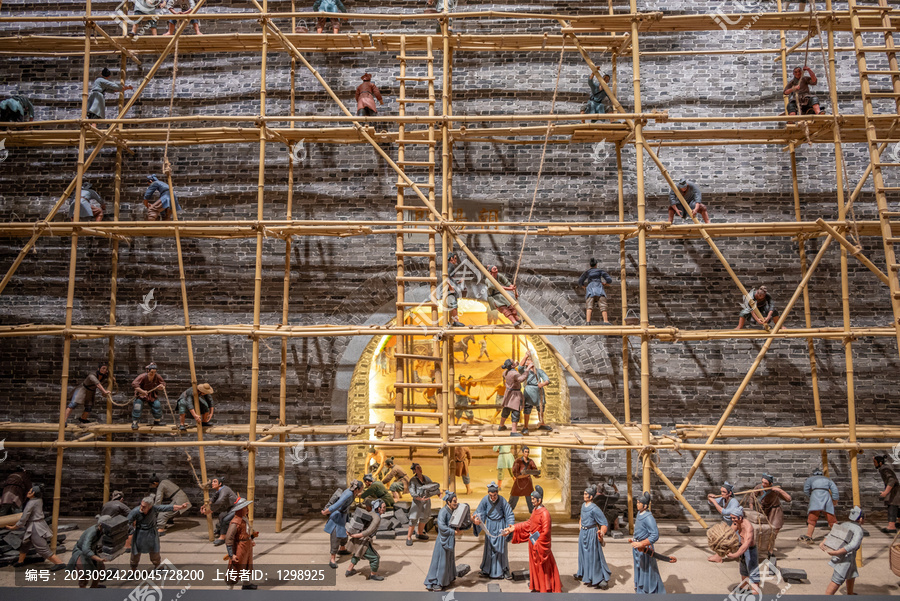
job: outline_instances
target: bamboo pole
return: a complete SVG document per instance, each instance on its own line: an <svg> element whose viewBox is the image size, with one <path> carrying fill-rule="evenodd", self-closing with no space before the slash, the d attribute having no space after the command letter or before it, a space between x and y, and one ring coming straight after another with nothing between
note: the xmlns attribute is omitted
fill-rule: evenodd
<svg viewBox="0 0 900 601"><path fill-rule="evenodd" d="M70 194L75 193L80 193L80 188L76 189L76 185L80 185L80 181L76 178L67 187L55 204L44 221L43 225L33 234L26 245L22 248L0 283L0 295L4 291L13 275L48 225ZM120 121L140 97L141 94L157 71L165 58L174 47L188 22L184 20L179 25L166 47L126 104L118 116ZM94 149L85 161L81 174L90 166L103 147L106 140L119 128L119 124L114 124L101 135ZM89 58L89 44L87 40L90 36L85 34L86 62ZM81 121L82 125L86 122L87 117L85 109L82 113ZM197 11L207 0L197 0ZM85 131L83 127L79 145L81 147ZM84 159L80 155L79 160Z"/></svg>
<svg viewBox="0 0 900 601"><path fill-rule="evenodd" d="M716 440L727 419L736 406L746 388L769 349L774 339L769 337L766 341L725 410L707 441L706 445L712 445ZM813 261L772 330L776 332L781 329L786 319L801 293L808 283L819 264L832 240L829 235L825 240ZM683 482L678 488L679 492L683 493L708 451L703 450L695 459Z"/></svg>
<svg viewBox="0 0 900 601"><path fill-rule="evenodd" d="M441 441L445 446L449 441L449 430L452 419L450 409L451 402L455 407L455 390L451 384L455 378L454 362L455 356L453 350L454 338L451 336L444 339L442 345L434 347L440 349L442 360L440 374L442 388L440 392L441 430ZM452 141L449 130L450 121L441 122L442 163L441 168L441 211L438 217L452 221L451 196ZM449 18L442 18L440 22L442 51L441 96L441 116L446 118L452 114L451 96L452 74L452 60L450 48ZM442 299L446 298L448 290L450 238L445 230L441 235L441 265ZM455 491L455 473L451 474L451 459L449 449L441 453L444 489L450 488L451 479ZM436 183L433 164L435 159L434 146L429 146L429 157L431 164L429 198L436 205L434 194ZM429 76L434 77L434 64L432 38L429 38L427 47ZM441 309L438 324L442 327L448 327L449 315ZM435 114L434 101L428 104L430 116ZM433 79L428 83L431 91L430 99L434 100ZM429 136L433 139L434 135L432 125ZM436 218L432 212L431 219Z"/></svg>
<svg viewBox="0 0 900 601"><path fill-rule="evenodd" d="M278 458L278 473L275 528L275 532L281 532L283 524L285 484L285 449L280 446ZM287 348L287 338L281 338L281 349L279 401L279 425L286 426ZM285 240L285 260L283 290L282 317L281 325L289 324L289 298L291 274L291 253L292 239L288 236ZM289 145L286 218L289 222L292 218L293 191L294 179L294 156L295 146ZM290 71L290 116L296 116L296 58L292 56ZM296 32L296 19L292 17L292 32ZM286 434L279 434L279 441L286 442ZM296 10L296 0L292 0L292 12ZM292 120L290 127L294 129L295 124Z"/></svg>
<svg viewBox="0 0 900 601"><path fill-rule="evenodd" d="M119 239L113 239L111 257L110 300L110 312L109 325L114 327L116 323L117 287L119 248ZM123 156L121 148L117 148L114 190L114 220L118 222L121 205ZM111 490L111 464L112 456L111 449L107 447L104 451L104 466L103 499L104 504L110 500ZM108 341L107 358L109 377L109 387L115 380L115 336L110 336ZM124 88L126 82L128 59L123 55L120 60L120 84ZM106 423L111 425L113 407L111 397L106 396ZM118 95L118 109L121 113L125 101L124 90ZM112 436L108 433L106 441L112 441Z"/></svg>
<svg viewBox="0 0 900 601"><path fill-rule="evenodd" d="M649 327L649 313L648 298L646 228L641 228L638 233L640 325L643 331L641 338L641 417L642 443L646 449L650 443L650 349L649 345L650 339L646 332ZM633 124L636 159L636 185L638 221L643 222L646 218L646 203L644 173L644 151L646 147L643 135L643 121L638 121ZM641 112L639 22L634 20L631 27L632 45L633 87L635 112ZM642 491L651 491L650 472L651 455L642 452L640 456L642 463ZM631 12L637 12L637 0L630 0ZM607 88L603 80L599 78L602 87Z"/></svg>
<svg viewBox="0 0 900 601"><path fill-rule="evenodd" d="M57 437L57 442L65 442L66 414L71 346L72 338L68 335L64 339L61 382L60 387L59 421ZM51 525L52 535L50 549L54 554L57 547L63 464L63 447L58 447L56 457ZM65 323L67 328L72 326L77 259L77 250L78 236L74 234L71 238L65 316ZM85 165L84 159L86 142L85 130L82 129L79 141L79 149L76 178L73 183L77 197L73 198L75 223L80 222L80 192L82 188ZM85 24L85 47L82 82L81 115L84 120L87 116L89 87L90 83L90 49L91 37L87 34L88 26ZM91 16L91 0L86 0L85 11L86 18Z"/></svg>
<svg viewBox="0 0 900 601"><path fill-rule="evenodd" d="M259 356L260 348L258 335L252 338L252 358L249 443L253 443L256 437L259 396ZM255 260L253 318L254 327L260 327L262 264L263 230L257 232ZM260 76L260 116L266 115L267 86L266 75L267 67L268 27L272 24L264 17L261 21L263 33ZM265 134L261 130L259 142L259 154L257 208L257 220L264 220L264 211L266 140ZM251 501L255 500L255 484L257 451L255 446L250 446L247 463L248 476L247 485L247 498ZM254 515L254 509L252 505L248 509L248 519L252 529ZM262 12L267 12L268 0L263 0Z"/></svg>
<svg viewBox="0 0 900 601"><path fill-rule="evenodd" d="M623 389L624 415L625 423L631 423L629 363L630 359L629 341L627 336L622 336L622 367ZM622 325L624 325L628 310L627 299L627 289L626 236L622 234L619 241L620 251L620 278L621 312ZM633 486L633 475L632 454L629 449L626 453L626 477L627 489L626 493L628 522L629 533L633 533L634 525ZM617 142L616 147L617 179L617 190L620 222L625 220L624 195L624 178L621 143Z"/></svg>
<svg viewBox="0 0 900 601"><path fill-rule="evenodd" d="M883 272L870 260L863 254L861 248L853 244L834 228L820 218L816 222L842 246L842 250L858 260L873 273L886 285L890 286L888 276Z"/></svg>
<svg viewBox="0 0 900 601"><path fill-rule="evenodd" d="M823 422L814 338L807 338L807 346L809 357L815 419L818 427L822 426ZM802 219L800 195L796 153L796 145L792 143L789 147L790 151L792 179L792 189L794 201L795 218L799 223ZM788 76L787 53L784 49L786 44L786 36L785 31L781 29L780 34L781 47L782 87L786 87L790 80ZM802 235L798 235L797 239L801 273L806 273L808 266L805 239ZM810 297L808 288L804 288L803 294L805 323L807 328L812 327ZM822 467L824 472L827 476L829 472L827 451L822 450ZM780 14L783 10L783 0L777 0L777 7ZM789 101L787 97L782 97L786 115ZM824 443L824 439L819 441Z"/></svg>

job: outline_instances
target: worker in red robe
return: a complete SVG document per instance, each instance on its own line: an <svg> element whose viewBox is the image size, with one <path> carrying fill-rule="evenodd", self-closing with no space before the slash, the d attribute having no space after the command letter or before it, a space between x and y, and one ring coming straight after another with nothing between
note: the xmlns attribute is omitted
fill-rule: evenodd
<svg viewBox="0 0 900 601"><path fill-rule="evenodd" d="M535 506L529 520L509 527L503 530L504 535L513 534L513 544L522 543L528 540L529 550L529 563L530 587L532 592L562 592L561 583L558 568L551 550L551 520L549 512L543 505L543 490L541 486L536 486L531 495Z"/></svg>
<svg viewBox="0 0 900 601"><path fill-rule="evenodd" d="M243 590L257 590L257 585L243 578L241 574L242 571L253 570L253 548L256 544L253 539L257 533L251 531L247 517L248 507L253 501L241 500L234 507L234 516L229 525L226 537L226 542L229 576L226 577L226 582L231 589L241 579Z"/></svg>

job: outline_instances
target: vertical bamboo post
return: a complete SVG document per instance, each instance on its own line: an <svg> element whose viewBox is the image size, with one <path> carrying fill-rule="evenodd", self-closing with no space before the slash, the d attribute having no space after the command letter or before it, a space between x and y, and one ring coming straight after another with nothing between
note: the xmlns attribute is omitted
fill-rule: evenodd
<svg viewBox="0 0 900 601"><path fill-rule="evenodd" d="M78 235L74 231L71 240L65 316L65 325L67 330L64 341L57 440L65 443L66 410L68 395L68 377L72 338L68 331L72 324L76 275ZM51 551L55 553L57 542L61 496L61 486L63 463L63 446L58 446L56 454L56 459L51 528L52 530ZM90 81L90 32L91 0L86 0L85 13L86 18L81 111L81 120L87 119L88 98ZM80 222L80 197L85 167L86 125L82 122L79 137L76 183L72 200L74 204L74 222Z"/></svg>
<svg viewBox="0 0 900 601"><path fill-rule="evenodd" d="M630 356L628 336L622 336L622 370L623 386L624 418L626 423L631 422L629 362ZM623 326L628 312L627 300L627 290L626 235L619 235L620 259L621 318ZM617 141L615 145L616 149L618 203L619 207L619 221L624 223L625 217L624 194L624 180L622 156L622 143ZM633 493L632 450L627 449L626 457L627 507L629 532L633 532L634 522Z"/></svg>
<svg viewBox="0 0 900 601"><path fill-rule="evenodd" d="M844 329L847 334L844 343L846 370L849 436L849 443L857 443L855 399L854 364L852 345L849 291L848 251L842 244L840 248L841 272L841 290L843 325ZM848 207L845 201L844 188L841 139L838 121L833 122L835 148L837 197L839 220L846 221ZM839 115L839 109L836 82L836 69L834 49L833 19L828 21L828 48L829 62L826 66L829 84L833 115ZM858 468L858 450L849 450L852 496L854 505L861 505ZM857 566L862 566L862 549L856 556ZM832 10L832 0L826 0L826 10ZM870 110L872 105L864 103L864 110ZM815 7L811 4L811 9L815 14ZM858 18L851 12L851 18ZM823 449L823 459L826 454Z"/></svg>
<svg viewBox="0 0 900 601"><path fill-rule="evenodd" d="M399 226L395 239L395 257L397 274L396 287L396 314L395 323L402 326L405 322L405 282L401 279L405 274L404 247L404 237L403 226ZM398 116L405 116L406 112L405 94L406 82L406 35L400 35L400 82L398 94ZM405 354L409 352L405 345L406 337L399 337L395 338L395 372L396 384L403 384L406 380L406 360L396 356L398 354ZM408 393L405 388L395 388L395 418L393 436L397 438L402 437L403 418L396 413L403 410L403 399ZM397 188L396 217L397 221L404 221L405 189L402 185L403 179L398 175ZM398 143L397 150L397 162L402 165L405 160L405 143ZM403 140L405 136L405 125L401 121L398 125L398 139Z"/></svg>
<svg viewBox="0 0 900 601"><path fill-rule="evenodd" d="M818 377L814 338L808 338L807 342L810 364L814 409L817 427L822 427L823 423ZM796 152L796 146L792 143L789 147L791 164L793 197L794 201L795 218L798 222L802 220ZM786 46L786 35L784 30L780 30L780 48L782 71L782 84L784 88L789 82ZM797 236L801 273L806 273L808 263L804 236ZM805 322L807 328L811 328L811 308L809 291L807 287L803 292ZM828 476L829 470L827 456L827 450L822 449L821 453L824 473ZM783 12L783 0L777 0L777 8L779 13ZM783 104L787 113L788 98L783 96ZM824 438L819 441L825 443Z"/></svg>
<svg viewBox="0 0 900 601"><path fill-rule="evenodd" d="M642 444L646 448L650 443L650 408L649 337L647 331L649 323L647 268L646 228L642 226L646 218L646 206L644 172L644 152L643 121L637 120L634 124L636 156L638 221L641 225L638 235L639 255L639 282L641 337L641 424ZM633 19L631 33L633 73L634 113L641 113L640 62L640 53L638 36L639 20ZM650 491L650 457L642 452L642 490ZM637 12L636 0L630 0L632 14Z"/></svg>
<svg viewBox="0 0 900 601"><path fill-rule="evenodd" d="M452 346L455 339L451 336L443 340L442 367L442 396L444 401L441 407L442 414L441 425L441 439L444 446L449 440L449 426L451 418L450 401L453 397L452 381L455 377L453 370L454 354ZM452 220L451 185L452 147L449 129L451 121L445 120L441 122L442 142L442 206L441 211L443 219ZM449 19L447 15L447 3L445 7L445 15L441 20L442 42L442 116L449 117L451 113L451 104L450 87L452 82L450 45L449 40ZM446 228L442 232L442 282L448 282L448 254L450 242L449 233ZM450 485L450 451L445 445L442 460L445 489ZM444 325L448 316L445 317Z"/></svg>
<svg viewBox="0 0 900 601"><path fill-rule="evenodd" d="M282 445L278 450L278 471L275 526L276 533L282 531L284 508L285 476L285 449ZM281 343L279 406L279 426L286 426L286 399L287 353L288 339L282 336ZM282 325L289 325L289 301L292 237L285 236L285 258L283 292ZM288 146L288 182L286 216L287 221L292 221L293 186L294 182L294 144ZM296 116L296 94L295 90L296 78L296 58L292 56L290 71L290 116ZM292 32L296 32L296 18L292 16ZM283 433L279 435L279 442L285 442L287 437ZM292 0L292 12L296 12L296 0ZM295 121L290 121L290 129L295 129Z"/></svg>
<svg viewBox="0 0 900 601"><path fill-rule="evenodd" d="M254 442L256 437L259 391L259 336L254 333L252 340L251 402L249 422L249 442ZM260 324L263 230L257 227L255 266L253 319L254 329L258 329ZM264 214L266 128L260 126L257 213L257 221L263 221ZM263 17L262 22L262 43L260 81L260 117L266 117L266 81L268 40L268 17ZM257 446L250 446L248 453L248 463L247 500L255 500L255 483ZM252 527L254 514L254 508L252 504L248 509L248 518ZM263 0L263 12L268 14L268 0Z"/></svg>
<svg viewBox="0 0 900 601"><path fill-rule="evenodd" d="M119 253L119 240L115 238L112 242L111 264L109 326L116 326L117 290L117 276ZM118 222L120 213L122 186L123 151L121 146L117 146L116 155L116 168L114 182L114 221ZM103 503L109 502L111 493L111 466L112 448L107 446L104 450L104 464ZM108 340L107 359L110 391L115 378L115 336L110 336ZM121 55L120 72L120 84L124 87L126 82L128 58L123 51ZM113 407L111 399L106 397L106 425L112 424L112 417ZM118 98L118 109L120 113L125 102L123 89ZM112 435L107 433L106 438L108 442L112 442Z"/></svg>

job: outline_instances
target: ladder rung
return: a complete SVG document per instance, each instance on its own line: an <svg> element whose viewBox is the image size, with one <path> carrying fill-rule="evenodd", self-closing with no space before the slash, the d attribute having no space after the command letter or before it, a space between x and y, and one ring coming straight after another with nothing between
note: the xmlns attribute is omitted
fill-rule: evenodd
<svg viewBox="0 0 900 601"><path fill-rule="evenodd" d="M424 206L399 205L395 205L395 209L399 211L401 210L418 211L423 211L428 212L428 208ZM429 220L411 220L423 224L430 223L434 223Z"/></svg>
<svg viewBox="0 0 900 601"><path fill-rule="evenodd" d="M861 52L865 53L874 52L882 53L885 52L890 53L894 53L900 51L900 48L889 48L885 46L875 46L873 47L861 47L857 49L857 52Z"/></svg>
<svg viewBox="0 0 900 601"><path fill-rule="evenodd" d="M893 27L886 27L883 26L879 27L858 27L853 31L862 32L892 32L896 29Z"/></svg>
<svg viewBox="0 0 900 601"><path fill-rule="evenodd" d="M900 167L900 163L883 163L879 162L874 164L875 166L880 168L883 167Z"/></svg>
<svg viewBox="0 0 900 601"><path fill-rule="evenodd" d="M433 55L420 56L400 55L396 55L394 59L401 60L435 60Z"/></svg>
<svg viewBox="0 0 900 601"><path fill-rule="evenodd" d="M402 282L437 282L437 278L428 276L397 276L395 280Z"/></svg>
<svg viewBox="0 0 900 601"><path fill-rule="evenodd" d="M393 355L397 358L426 361L431 362L442 362L442 357L430 356L425 355L407 354L396 353Z"/></svg>
<svg viewBox="0 0 900 601"><path fill-rule="evenodd" d="M900 142L900 138L877 138L873 141L878 144L885 143L893 143Z"/></svg>
<svg viewBox="0 0 900 601"><path fill-rule="evenodd" d="M432 383L396 383L392 385L396 388L413 389L442 389L442 384Z"/></svg>
<svg viewBox="0 0 900 601"><path fill-rule="evenodd" d="M433 188L435 184L417 183L416 182L417 187L422 188ZM406 183L407 182L398 182L397 186L400 187L412 187L411 185Z"/></svg>
<svg viewBox="0 0 900 601"><path fill-rule="evenodd" d="M900 98L900 92L870 92L866 95L873 98Z"/></svg>
<svg viewBox="0 0 900 601"><path fill-rule="evenodd" d="M416 417L430 419L435 419L439 421L443 420L442 414L435 412L413 411L395 411L393 415L400 417Z"/></svg>
<svg viewBox="0 0 900 601"><path fill-rule="evenodd" d="M398 251L395 253L397 256L416 257L435 257L437 253L425 251Z"/></svg>
<svg viewBox="0 0 900 601"><path fill-rule="evenodd" d="M879 213L882 217L888 219L892 217L900 217L900 212L894 211L883 211Z"/></svg>
<svg viewBox="0 0 900 601"><path fill-rule="evenodd" d="M869 75L880 75L891 76L895 75L900 76L900 70L871 70L865 69L867 70L863 70L863 73Z"/></svg>
<svg viewBox="0 0 900 601"><path fill-rule="evenodd" d="M900 187L895 186L887 187L883 186L877 189L885 191L900 191Z"/></svg>
<svg viewBox="0 0 900 601"><path fill-rule="evenodd" d="M394 143L401 144L417 144L433 146L437 146L437 141L426 140L404 139L397 139Z"/></svg>
<svg viewBox="0 0 900 601"><path fill-rule="evenodd" d="M394 78L399 81L432 81L436 78L432 77L422 76L417 77L403 76L398 76Z"/></svg>
<svg viewBox="0 0 900 601"><path fill-rule="evenodd" d="M896 292L892 295L894 299L900 299L900 292Z"/></svg>
<svg viewBox="0 0 900 601"><path fill-rule="evenodd" d="M872 5L858 5L850 7L852 11L861 12L875 12L879 13L886 12L892 10L888 7L885 7Z"/></svg>
<svg viewBox="0 0 900 601"><path fill-rule="evenodd" d="M430 161L407 161L397 161L396 164L403 166L434 166L435 164Z"/></svg>
<svg viewBox="0 0 900 601"><path fill-rule="evenodd" d="M407 307L430 306L434 307L438 307L437 303L430 302L424 301L426 302L418 302L402 301L397 303L396 302L397 306Z"/></svg>
<svg viewBox="0 0 900 601"><path fill-rule="evenodd" d="M429 103L432 104L436 103L436 99L396 99L397 103L410 104L425 104Z"/></svg>
<svg viewBox="0 0 900 601"><path fill-rule="evenodd" d="M891 264L889 268L893 271L900 271L900 264Z"/></svg>
<svg viewBox="0 0 900 601"><path fill-rule="evenodd" d="M900 238L892 237L888 237L890 238L885 238L885 242L887 242L891 244L895 244L900 243Z"/></svg>

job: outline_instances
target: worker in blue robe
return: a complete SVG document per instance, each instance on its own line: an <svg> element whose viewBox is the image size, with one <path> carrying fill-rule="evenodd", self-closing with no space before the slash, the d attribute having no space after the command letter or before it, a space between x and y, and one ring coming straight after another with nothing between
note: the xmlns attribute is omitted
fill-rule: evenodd
<svg viewBox="0 0 900 601"><path fill-rule="evenodd" d="M804 493L809 497L809 503L807 515L807 534L801 536L797 539L806 544L812 544L812 538L817 522L823 512L827 519L828 527L832 528L837 522L835 515L834 501L839 500L839 493L836 484L824 475L820 468L816 468L804 484Z"/></svg>
<svg viewBox="0 0 900 601"><path fill-rule="evenodd" d="M596 487L590 486L584 492L584 502L581 509L578 555L578 571L573 577L589 586L605 590L608 586L611 574L602 549L603 538L608 530L608 523L602 510L596 505L592 501L596 493Z"/></svg>
<svg viewBox="0 0 900 601"><path fill-rule="evenodd" d="M109 79L112 75L110 69L104 68L101 73L101 76L94 79L92 83L89 91L87 115L89 119L106 119L106 104L105 93L120 93L127 90L133 90L133 86L120 84Z"/></svg>
<svg viewBox="0 0 900 601"><path fill-rule="evenodd" d="M659 540L659 533L656 521L650 511L650 493L645 491L636 501L638 513L635 520L634 533L631 542L633 549L633 564L635 592L646 594L658 594L666 592L657 564L657 559L643 552L645 548L653 549L653 544Z"/></svg>
<svg viewBox="0 0 900 601"><path fill-rule="evenodd" d="M508 579L513 578L509 569L508 550L508 543L512 536L502 536L501 531L506 528L513 525L515 521L513 511L506 499L499 495L499 488L495 482L491 482L487 488L488 494L481 501L477 507L473 519L477 534L479 525L485 532L485 541L482 561L480 568L482 575L493 579L503 578Z"/></svg>
<svg viewBox="0 0 900 601"><path fill-rule="evenodd" d="M363 490L363 484L359 480L353 479L347 489L343 491L337 500L331 505L322 510L322 514L328 516L324 531L330 535L330 556L329 567L337 569L336 559L338 555L349 555L350 553L346 548L348 536L346 529L347 514L354 498Z"/></svg>
<svg viewBox="0 0 900 601"><path fill-rule="evenodd" d="M458 531L450 526L453 511L458 507L458 500L456 494L448 490L444 495L443 500L445 504L439 513L436 524L437 536L429 569L424 583L426 590L438 592L449 586L456 579L455 548L455 541Z"/></svg>
<svg viewBox="0 0 900 601"><path fill-rule="evenodd" d="M147 176L149 185L144 194L144 204L148 209L147 221L168 220L171 207L171 200L174 199L177 210L180 214L182 208L174 194L170 193L170 188L166 183L158 179L156 175L152 174ZM152 203L149 201L157 192L160 196Z"/></svg>
<svg viewBox="0 0 900 601"><path fill-rule="evenodd" d="M30 122L34 120L34 108L32 103L27 97L19 95L15 95L6 98L0 101L0 122Z"/></svg>
<svg viewBox="0 0 900 601"><path fill-rule="evenodd" d="M160 537L157 529L158 515L167 512L180 511L188 507L189 503L177 505L167 504L155 504L155 497L149 496L143 499L140 505L132 509L127 517L127 521L134 529L131 552L130 565L132 570L137 569L142 554L149 553L152 564L157 567L161 564L160 547Z"/></svg>
<svg viewBox="0 0 900 601"><path fill-rule="evenodd" d="M709 504L719 512L723 521L731 526L731 515L741 505L734 496L734 485L726 481L720 488L720 495L715 495L710 493L707 498ZM709 562L718 563L722 563L723 559L717 554L713 554L707 558Z"/></svg>

